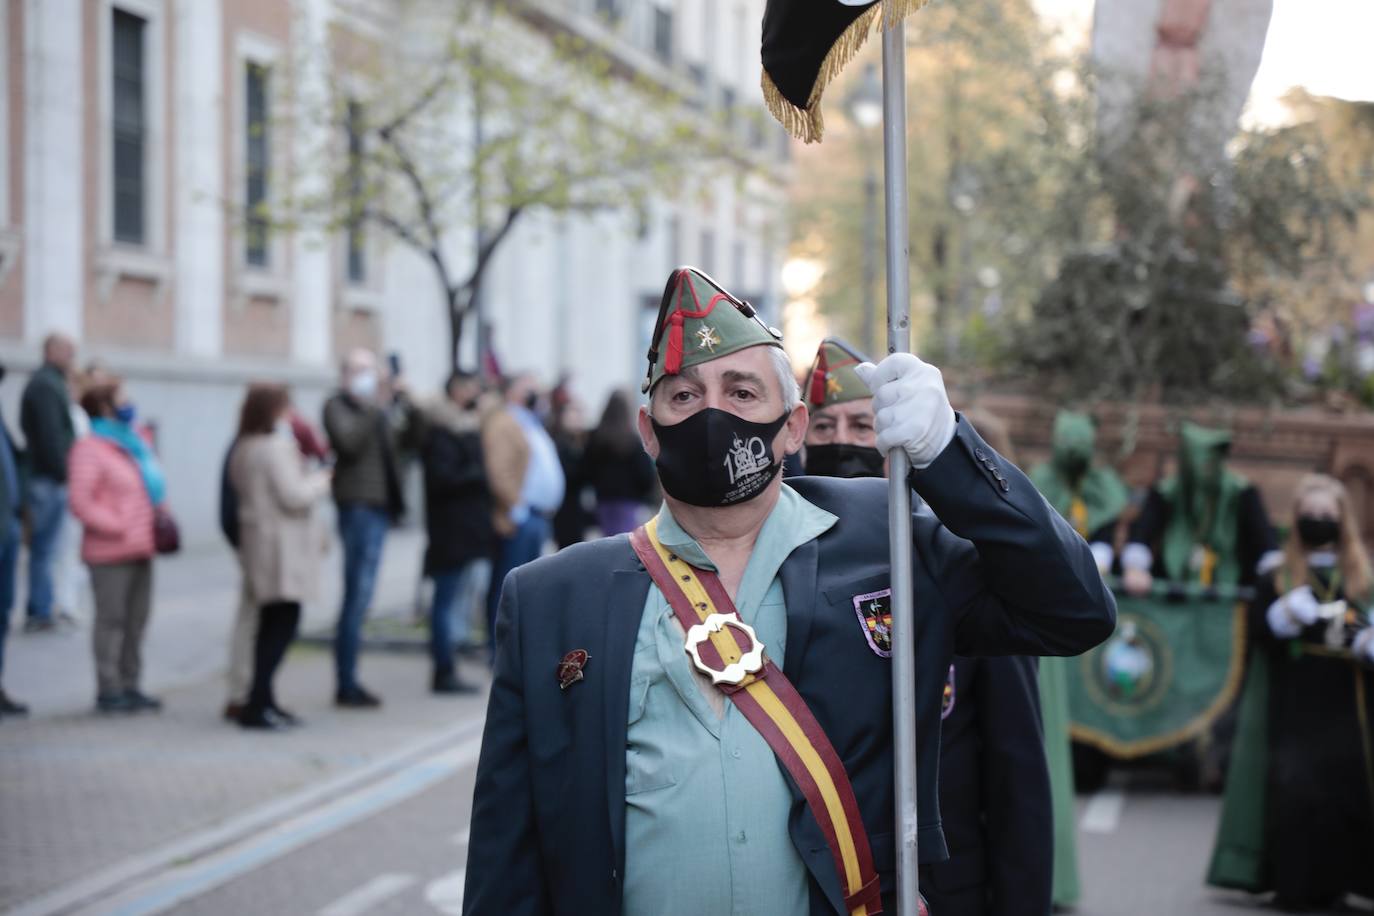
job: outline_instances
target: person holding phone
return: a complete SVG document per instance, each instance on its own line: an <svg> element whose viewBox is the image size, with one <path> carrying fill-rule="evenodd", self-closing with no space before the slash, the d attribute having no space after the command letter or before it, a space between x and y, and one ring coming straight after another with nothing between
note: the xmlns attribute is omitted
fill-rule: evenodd
<svg viewBox="0 0 1374 916"><path fill-rule="evenodd" d="M382 700L362 685L356 675L363 620L371 602L387 529L405 513L401 474L401 449L411 447L421 428L399 371L399 358L394 354L388 359L393 372L384 385L374 352L361 348L350 351L341 364L341 389L324 404L323 423L336 461L332 486L344 556L344 589L335 637L336 705L347 708L376 708Z"/></svg>

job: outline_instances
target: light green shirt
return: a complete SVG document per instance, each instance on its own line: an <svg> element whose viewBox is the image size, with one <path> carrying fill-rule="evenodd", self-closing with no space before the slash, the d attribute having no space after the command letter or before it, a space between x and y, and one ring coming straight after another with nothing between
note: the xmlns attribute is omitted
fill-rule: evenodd
<svg viewBox="0 0 1374 916"><path fill-rule="evenodd" d="M793 798L772 750L737 708L693 668L684 648L684 632L659 588L652 586L646 600L632 664L626 752L626 855L623 905L625 916L792 916L810 911L807 873L786 829ZM838 520L783 485L779 501L761 529L734 601L743 620L754 627L771 661L782 668L787 634L786 610L778 571L793 550L831 528ZM680 528L664 504L659 513L658 535L663 544L696 567L716 569L699 545Z"/></svg>

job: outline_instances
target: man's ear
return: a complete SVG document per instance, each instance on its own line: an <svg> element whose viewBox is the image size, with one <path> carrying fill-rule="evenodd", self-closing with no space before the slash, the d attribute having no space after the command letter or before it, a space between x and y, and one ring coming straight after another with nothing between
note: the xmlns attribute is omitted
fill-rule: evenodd
<svg viewBox="0 0 1374 916"><path fill-rule="evenodd" d="M637 426L639 435L645 450L652 459L657 460L660 452L660 447L653 429L652 421L649 414L649 407L641 406L638 411L637 418Z"/></svg>
<svg viewBox="0 0 1374 916"><path fill-rule="evenodd" d="M804 403L798 403L793 409L789 415L783 430L783 442L784 454L794 454L800 450L805 439L809 426L809 411Z"/></svg>

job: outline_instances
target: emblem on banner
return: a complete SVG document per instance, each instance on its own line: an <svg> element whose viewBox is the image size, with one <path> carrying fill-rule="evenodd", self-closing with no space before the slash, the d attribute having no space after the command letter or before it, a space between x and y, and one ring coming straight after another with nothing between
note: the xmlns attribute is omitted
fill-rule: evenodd
<svg viewBox="0 0 1374 916"><path fill-rule="evenodd" d="M590 657L586 650L578 649L569 652L563 656L558 665L556 671L560 688L565 690L570 686L584 679L583 670Z"/></svg>
<svg viewBox="0 0 1374 916"><path fill-rule="evenodd" d="M873 651L882 658L890 658L892 649L891 630L892 625L891 588L855 596L852 601L866 640Z"/></svg>

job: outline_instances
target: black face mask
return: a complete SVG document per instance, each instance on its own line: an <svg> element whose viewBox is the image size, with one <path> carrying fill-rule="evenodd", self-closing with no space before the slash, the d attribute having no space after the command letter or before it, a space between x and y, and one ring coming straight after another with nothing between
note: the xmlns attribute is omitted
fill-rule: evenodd
<svg viewBox="0 0 1374 916"><path fill-rule="evenodd" d="M1339 523L1335 519L1300 516L1297 521L1297 532L1302 543L1309 548L1314 548L1336 543L1339 539L1340 531Z"/></svg>
<svg viewBox="0 0 1374 916"><path fill-rule="evenodd" d="M767 423L750 422L724 410L706 408L678 423L668 426L651 421L661 449L656 464L664 492L685 503L702 507L723 507L746 501L760 494L782 469L782 462L772 452L772 442L790 415L785 412L777 420Z"/></svg>
<svg viewBox="0 0 1374 916"><path fill-rule="evenodd" d="M876 447L833 443L807 446L805 468L807 474L812 475L844 478L883 477L885 457Z"/></svg>

